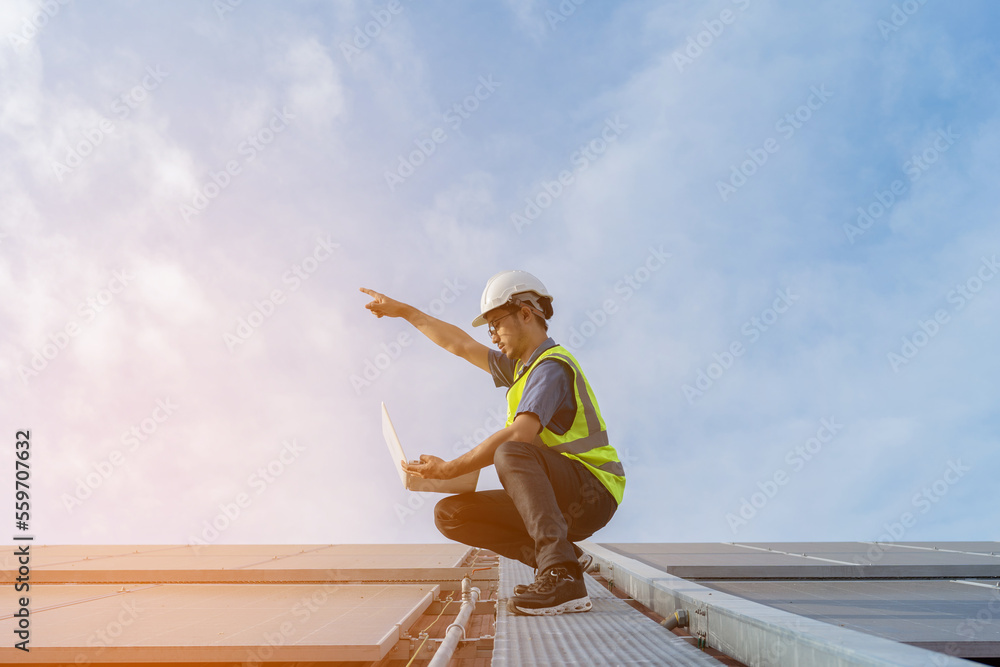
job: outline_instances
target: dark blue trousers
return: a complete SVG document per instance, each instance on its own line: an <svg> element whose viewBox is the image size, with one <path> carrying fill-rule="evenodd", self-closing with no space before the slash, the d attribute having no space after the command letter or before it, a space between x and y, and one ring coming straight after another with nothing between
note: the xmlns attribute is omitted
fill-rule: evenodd
<svg viewBox="0 0 1000 667"><path fill-rule="evenodd" d="M510 441L502 444L495 452L494 461L503 489L453 495L440 500L435 508L435 523L443 535L460 543L487 549L522 562L541 571L560 564L574 564L582 551L572 543L586 539L609 522L617 508L616 500L588 469L577 461L534 444Z"/></svg>

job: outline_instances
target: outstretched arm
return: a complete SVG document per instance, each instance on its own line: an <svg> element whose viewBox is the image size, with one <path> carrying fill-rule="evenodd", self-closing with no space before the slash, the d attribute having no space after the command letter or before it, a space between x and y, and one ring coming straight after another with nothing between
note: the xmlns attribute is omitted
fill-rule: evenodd
<svg viewBox="0 0 1000 667"><path fill-rule="evenodd" d="M437 345L450 352L465 359L474 365L489 373L488 347L478 342L460 328L435 318L407 304L400 302L367 288L360 288L360 291L372 297L372 301L365 306L378 317L402 317Z"/></svg>
<svg viewBox="0 0 1000 667"><path fill-rule="evenodd" d="M449 479L492 465L496 449L505 442L511 441L532 443L542 428L538 417L534 413L526 412L517 415L512 424L501 429L488 437L473 449L450 461L446 461L433 455L420 455L419 463L401 462L404 471L415 476L433 479ZM536 444L544 447L539 440Z"/></svg>

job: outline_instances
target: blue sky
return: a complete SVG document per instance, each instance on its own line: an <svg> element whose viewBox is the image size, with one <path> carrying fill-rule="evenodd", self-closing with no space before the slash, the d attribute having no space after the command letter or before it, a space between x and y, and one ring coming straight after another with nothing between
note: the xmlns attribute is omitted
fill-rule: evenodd
<svg viewBox="0 0 1000 667"><path fill-rule="evenodd" d="M452 457L494 428L505 397L482 372L436 348L398 320L374 319L357 287L372 287L469 329L486 279L506 267L530 270L555 294L551 333L574 350L593 384L629 477L625 501L599 541L911 540L997 539L998 509L988 499L998 462L995 335L1000 309L996 178L999 154L997 8L993 3L845 2L802 5L761 1L584 3L524 0L501 3L318 2L7 2L0 12L0 369L4 428L32 432L32 531L46 543L437 542L429 497L401 491L380 435L379 402L387 402L408 452ZM488 470L480 488L498 486Z"/></svg>

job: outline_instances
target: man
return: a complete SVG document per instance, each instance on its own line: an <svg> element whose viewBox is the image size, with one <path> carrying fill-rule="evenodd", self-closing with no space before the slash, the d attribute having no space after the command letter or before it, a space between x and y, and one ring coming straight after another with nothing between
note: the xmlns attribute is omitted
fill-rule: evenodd
<svg viewBox="0 0 1000 667"><path fill-rule="evenodd" d="M622 499L625 483L624 470L609 440L593 391L573 356L547 336L547 321L552 315L552 297L538 279L525 271L504 271L490 278L483 293L480 314L472 323L474 327L487 324L495 350L479 343L460 329L367 288L360 289L374 299L365 306L377 316L403 317L436 344L491 374L496 385L509 387L506 426L468 452L449 462L432 455L421 455L418 463L402 463L407 472L424 478L448 479L494 464L504 489L460 494L444 498L435 507L435 523L444 536L471 546L486 548L538 569L534 584L517 587L507 606L512 612L529 615L549 615L590 610L591 605L583 577L581 558L588 558L573 542L588 538L610 520Z"/></svg>

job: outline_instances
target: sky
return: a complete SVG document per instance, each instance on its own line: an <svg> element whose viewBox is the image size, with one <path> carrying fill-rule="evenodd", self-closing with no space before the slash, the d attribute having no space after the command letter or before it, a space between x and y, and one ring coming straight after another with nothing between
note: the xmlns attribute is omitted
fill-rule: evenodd
<svg viewBox="0 0 1000 667"><path fill-rule="evenodd" d="M406 452L453 458L501 426L506 397L482 371L436 347L402 320L372 317L359 287L373 288L463 328L488 345L485 328L471 328L487 278L515 267L537 275L554 296L550 334L577 356L594 389L628 478L624 502L597 542L672 542L997 540L1000 506L990 501L1000 458L996 337L1000 316L998 21L1000 8L993 2L839 2L514 0L492 3L206 0L177 2L10 0L0 10L0 408L5 495L15 502L15 452L29 451L29 526L0 536L28 534L44 544L437 542L432 495L403 491L381 435L380 402L387 403ZM494 471L486 469L479 488L500 488Z"/></svg>

